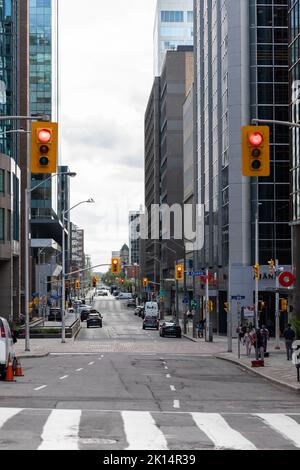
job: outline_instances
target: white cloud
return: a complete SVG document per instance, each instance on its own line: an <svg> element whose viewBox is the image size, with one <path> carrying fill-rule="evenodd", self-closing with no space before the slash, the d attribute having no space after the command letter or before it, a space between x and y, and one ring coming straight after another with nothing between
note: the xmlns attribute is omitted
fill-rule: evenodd
<svg viewBox="0 0 300 470"><path fill-rule="evenodd" d="M72 196L72 204L92 196L96 201L96 205L81 206L72 213L72 220L85 230L86 253L92 255L93 262L97 264L109 262L111 251L119 249L128 239L128 214L130 210L138 209L143 200L144 115L153 80L153 26L156 0L117 0L110 2L95 0L87 0L83 3L65 0L60 5L60 77L61 84L60 103L60 119L62 131L62 162L78 173L77 178L71 180Z"/></svg>

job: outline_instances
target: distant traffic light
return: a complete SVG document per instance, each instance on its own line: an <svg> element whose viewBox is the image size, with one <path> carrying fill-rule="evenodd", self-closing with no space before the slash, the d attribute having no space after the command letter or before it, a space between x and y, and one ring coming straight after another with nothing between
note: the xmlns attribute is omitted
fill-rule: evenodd
<svg viewBox="0 0 300 470"><path fill-rule="evenodd" d="M144 278L143 281L143 287L146 288L147 288L149 283L148 278Z"/></svg>
<svg viewBox="0 0 300 470"><path fill-rule="evenodd" d="M224 309L228 314L228 310L229 304L230 303L226 302L224 304Z"/></svg>
<svg viewBox="0 0 300 470"><path fill-rule="evenodd" d="M257 262L253 267L254 275L255 279L258 280L260 279L260 266Z"/></svg>
<svg viewBox="0 0 300 470"><path fill-rule="evenodd" d="M93 287L96 287L97 285L97 278L94 276L92 280Z"/></svg>
<svg viewBox="0 0 300 470"><path fill-rule="evenodd" d="M270 176L271 171L270 162L270 128L267 126L244 126L242 129L242 172L243 176L254 177Z"/></svg>
<svg viewBox="0 0 300 470"><path fill-rule="evenodd" d="M208 308L209 312L212 312L214 308L214 305L212 300L208 301Z"/></svg>
<svg viewBox="0 0 300 470"><path fill-rule="evenodd" d="M286 299L281 298L280 301L280 311L284 312L288 310L288 300Z"/></svg>
<svg viewBox="0 0 300 470"><path fill-rule="evenodd" d="M75 280L75 289L80 289L80 281L79 280Z"/></svg>
<svg viewBox="0 0 300 470"><path fill-rule="evenodd" d="M184 265L180 264L181 265L176 265L176 275L175 277L177 281L185 279L184 278Z"/></svg>
<svg viewBox="0 0 300 470"><path fill-rule="evenodd" d="M112 258L111 263L111 272L114 274L119 274L120 272L120 258Z"/></svg>
<svg viewBox="0 0 300 470"><path fill-rule="evenodd" d="M57 173L58 149L58 123L42 122L32 122L31 141L31 172L34 174L50 174Z"/></svg>

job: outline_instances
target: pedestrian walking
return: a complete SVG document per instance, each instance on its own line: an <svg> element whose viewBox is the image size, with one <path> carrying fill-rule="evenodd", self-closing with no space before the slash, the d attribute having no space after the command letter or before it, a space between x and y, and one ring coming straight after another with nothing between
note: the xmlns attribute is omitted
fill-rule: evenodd
<svg viewBox="0 0 300 470"><path fill-rule="evenodd" d="M202 319L198 324L198 338L203 338L204 334L203 335L204 331L204 322Z"/></svg>
<svg viewBox="0 0 300 470"><path fill-rule="evenodd" d="M287 327L284 332L283 335L285 339L285 342L287 354L287 359L288 361L292 360L292 353L293 355L292 345L294 341L296 336L295 332L292 328L291 324L288 324Z"/></svg>
<svg viewBox="0 0 300 470"><path fill-rule="evenodd" d="M257 344L261 359L262 360L264 360L265 355L267 351L267 346L269 338L269 333L265 326L263 325L259 331L258 329L257 338Z"/></svg>
<svg viewBox="0 0 300 470"><path fill-rule="evenodd" d="M246 332L243 338L243 345L246 346L246 352L248 357L252 356L251 355L251 351L253 343L251 333L249 327L248 329L247 327Z"/></svg>

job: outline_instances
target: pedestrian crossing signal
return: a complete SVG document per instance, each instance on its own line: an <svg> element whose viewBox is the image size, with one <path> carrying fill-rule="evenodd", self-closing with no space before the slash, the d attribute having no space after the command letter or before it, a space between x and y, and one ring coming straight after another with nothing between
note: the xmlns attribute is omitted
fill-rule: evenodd
<svg viewBox="0 0 300 470"><path fill-rule="evenodd" d="M280 311L284 312L288 310L288 303L287 299L282 299L284 298L280 299Z"/></svg>
<svg viewBox="0 0 300 470"><path fill-rule="evenodd" d="M80 281L79 280L75 280L75 289L80 289Z"/></svg>
<svg viewBox="0 0 300 470"><path fill-rule="evenodd" d="M230 303L226 302L224 304L224 309L227 314L228 312L228 308L229 304Z"/></svg>

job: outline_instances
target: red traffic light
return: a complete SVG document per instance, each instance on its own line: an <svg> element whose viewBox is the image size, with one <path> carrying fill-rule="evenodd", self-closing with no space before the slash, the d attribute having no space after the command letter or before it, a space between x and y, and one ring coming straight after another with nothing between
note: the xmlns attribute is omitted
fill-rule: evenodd
<svg viewBox="0 0 300 470"><path fill-rule="evenodd" d="M50 130L46 129L39 129L37 133L37 137L39 141L39 142L44 143L49 143L51 142L52 134Z"/></svg>
<svg viewBox="0 0 300 470"><path fill-rule="evenodd" d="M258 132L256 132L249 135L249 141L250 145L255 146L261 146L263 144L264 138L262 134Z"/></svg>

